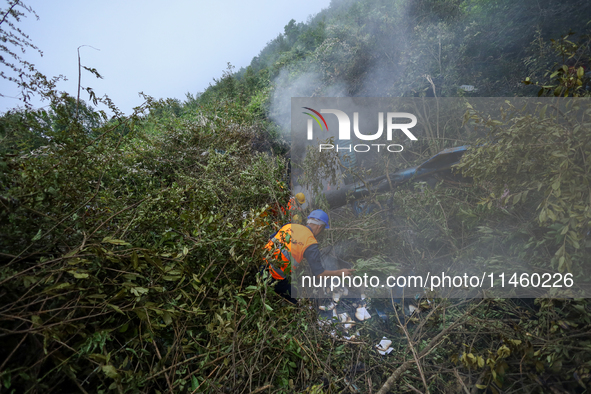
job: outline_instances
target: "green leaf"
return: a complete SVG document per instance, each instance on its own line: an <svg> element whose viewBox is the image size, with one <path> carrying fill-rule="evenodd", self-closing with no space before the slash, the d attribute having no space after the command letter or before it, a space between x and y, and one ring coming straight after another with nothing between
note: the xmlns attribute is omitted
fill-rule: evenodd
<svg viewBox="0 0 591 394"><path fill-rule="evenodd" d="M102 371L110 378L115 379L119 377L119 375L116 368L112 365L105 365L103 366L102 367Z"/></svg>
<svg viewBox="0 0 591 394"><path fill-rule="evenodd" d="M107 357L101 354L95 353L91 354L89 354L89 358L100 363L107 363L108 361Z"/></svg>
<svg viewBox="0 0 591 394"><path fill-rule="evenodd" d="M128 243L122 240L114 239L111 237L106 237L100 242L104 243L108 243L118 245L130 246L131 244Z"/></svg>
<svg viewBox="0 0 591 394"><path fill-rule="evenodd" d="M544 105L540 111L540 118L543 119L545 118L545 116L547 109L547 105Z"/></svg>
<svg viewBox="0 0 591 394"><path fill-rule="evenodd" d="M140 319L140 320L145 321L149 318L148 317L144 309L138 308L136 309L134 309L134 311Z"/></svg>
<svg viewBox="0 0 591 394"><path fill-rule="evenodd" d="M33 238L32 241L36 241L40 239L41 239L42 234L42 230L40 228L37 233Z"/></svg>
<svg viewBox="0 0 591 394"><path fill-rule="evenodd" d="M33 327L37 327L42 325L43 323L43 321L40 316L36 315L32 315L34 316L31 316L31 320L33 324Z"/></svg>
<svg viewBox="0 0 591 394"><path fill-rule="evenodd" d="M137 254L134 249L134 251L132 253L131 258L132 264L134 269L137 270L139 265L139 260Z"/></svg>
<svg viewBox="0 0 591 394"><path fill-rule="evenodd" d="M122 314L126 315L125 314L118 306L111 304L107 304L107 306L111 307L113 309L117 312L121 314Z"/></svg>
<svg viewBox="0 0 591 394"><path fill-rule="evenodd" d="M134 287L130 289L132 293L133 294L137 296L141 296L139 295L145 294L149 292L149 289L148 289L141 287Z"/></svg>
<svg viewBox="0 0 591 394"><path fill-rule="evenodd" d="M8 389L11 387L11 380L12 374L10 373L5 373L7 374L3 374L2 383L5 388Z"/></svg>
<svg viewBox="0 0 591 394"><path fill-rule="evenodd" d="M479 356L478 355L477 360L478 365L480 368L484 367L485 362L483 357Z"/></svg>
<svg viewBox="0 0 591 394"><path fill-rule="evenodd" d="M143 256L148 263L156 266L159 270L163 272L164 270L164 269L159 259L157 258L153 259L147 254L146 254Z"/></svg>
<svg viewBox="0 0 591 394"><path fill-rule="evenodd" d="M562 256L559 258L558 269L561 272L565 271L564 270L564 266L565 258L566 257Z"/></svg>
<svg viewBox="0 0 591 394"><path fill-rule="evenodd" d="M88 273L80 272L73 270L67 272L75 277L73 278L82 279L86 279L90 276L89 275Z"/></svg>

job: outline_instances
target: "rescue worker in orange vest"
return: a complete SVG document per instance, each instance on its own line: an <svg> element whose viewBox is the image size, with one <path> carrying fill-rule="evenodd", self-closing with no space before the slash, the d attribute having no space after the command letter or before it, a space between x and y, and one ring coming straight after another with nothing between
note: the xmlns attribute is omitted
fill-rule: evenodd
<svg viewBox="0 0 591 394"><path fill-rule="evenodd" d="M302 260L306 259L313 275L318 276L350 276L354 269L325 270L321 263L321 255L316 238L325 228L329 228L329 221L327 213L321 210L316 210L311 212L307 219L307 225L291 224L284 225L270 240L264 248L272 252L273 258L267 261L268 268L275 282L275 291L294 304L298 301L289 294L290 282L288 277L290 261L293 268L297 269Z"/></svg>
<svg viewBox="0 0 591 394"><path fill-rule="evenodd" d="M306 203L305 195L302 193L298 193L293 197L291 197L288 203L288 209L291 219L291 223L299 224L303 223L304 214L303 210L301 206Z"/></svg>

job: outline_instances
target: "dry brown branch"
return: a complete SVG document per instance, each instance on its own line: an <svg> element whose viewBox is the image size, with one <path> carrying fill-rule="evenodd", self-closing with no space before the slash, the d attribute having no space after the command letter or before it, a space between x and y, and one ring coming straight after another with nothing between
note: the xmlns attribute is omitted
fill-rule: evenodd
<svg viewBox="0 0 591 394"><path fill-rule="evenodd" d="M210 378L219 367L220 366L216 366L214 370L201 382L198 387L194 389L191 393L192 394L196 393L199 388L200 388L202 384Z"/></svg>
<svg viewBox="0 0 591 394"><path fill-rule="evenodd" d="M7 330L3 329L4 334L0 334L0 337L4 337L10 335L26 333L35 333L55 326L66 325L74 321L78 321L87 319L91 319L97 317L107 315L112 312L108 311L107 312L95 314L96 315L83 316L78 318L74 318L67 320L65 320L55 323L49 325L45 325L36 329L31 327L31 328L25 330L15 331Z"/></svg>
<svg viewBox="0 0 591 394"><path fill-rule="evenodd" d="M253 394L261 392L267 389L272 388L272 385L268 384L268 385L261 387L251 392L251 394Z"/></svg>
<svg viewBox="0 0 591 394"><path fill-rule="evenodd" d="M414 392L418 393L419 394L423 394L422 392L413 386L409 383L406 383L406 386Z"/></svg>
<svg viewBox="0 0 591 394"><path fill-rule="evenodd" d="M93 255L74 255L66 257L61 257L54 259L42 262L37 263L34 265L3 280L0 284L1 285L15 278L24 274L25 273L49 264L57 262L62 260L69 259L85 257L91 256ZM10 263L5 266L3 267L6 267L11 264Z"/></svg>
<svg viewBox="0 0 591 394"><path fill-rule="evenodd" d="M481 385L484 380L485 374L486 376L487 369L485 368L480 374L474 386L472 387L471 394L477 394L479 390L477 386L477 385Z"/></svg>
<svg viewBox="0 0 591 394"><path fill-rule="evenodd" d="M170 381L168 374L164 374L165 378L169 387L170 393L173 393L173 387ZM160 361L162 360L162 357L159 350L157 345L156 342L152 342L153 345L156 351L156 353Z"/></svg>
<svg viewBox="0 0 591 394"><path fill-rule="evenodd" d="M411 339L407 329L406 324L402 324L399 317L398 313L396 313L396 318L398 322L399 326L403 331L407 340L408 346L409 346L418 369L423 383L427 394L429 394L428 386L425 378L424 373L419 360L412 340ZM392 298L393 307L395 308L394 302ZM427 318L430 316L429 314ZM433 313L433 311L430 312Z"/></svg>
<svg viewBox="0 0 591 394"><path fill-rule="evenodd" d="M457 379L461 385L463 389L466 394L471 394L470 392L463 381L463 380L460 376L456 368L453 369L454 373Z"/></svg>

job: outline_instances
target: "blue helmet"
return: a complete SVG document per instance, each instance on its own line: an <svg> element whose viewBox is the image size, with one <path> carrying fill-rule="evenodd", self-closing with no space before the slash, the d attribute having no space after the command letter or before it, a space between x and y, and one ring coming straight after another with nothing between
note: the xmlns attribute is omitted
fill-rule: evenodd
<svg viewBox="0 0 591 394"><path fill-rule="evenodd" d="M325 223L325 228L327 229L331 228L329 226L329 221L328 214L322 210L313 210L308 217L309 220L311 218L319 220Z"/></svg>

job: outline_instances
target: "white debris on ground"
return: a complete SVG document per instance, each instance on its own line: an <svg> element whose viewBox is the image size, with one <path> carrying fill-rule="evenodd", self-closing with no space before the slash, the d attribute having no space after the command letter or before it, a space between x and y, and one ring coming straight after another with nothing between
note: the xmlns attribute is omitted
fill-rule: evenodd
<svg viewBox="0 0 591 394"><path fill-rule="evenodd" d="M349 317L347 317L347 319L344 325L345 330L347 331L355 324L353 320Z"/></svg>
<svg viewBox="0 0 591 394"><path fill-rule="evenodd" d="M360 336L360 334L358 330L356 333L351 336L343 336L344 339L349 340L354 340L355 338Z"/></svg>
<svg viewBox="0 0 591 394"><path fill-rule="evenodd" d="M345 376L344 381L348 386L351 392L355 393L359 393L360 391L358 387L355 384L351 382Z"/></svg>
<svg viewBox="0 0 591 394"><path fill-rule="evenodd" d="M334 291L333 293L333 297L332 297L334 302L339 302L341 296L341 292L339 291Z"/></svg>
<svg viewBox="0 0 591 394"><path fill-rule="evenodd" d="M384 337L383 338L380 342L376 347L381 355L386 355L392 352L393 350L394 349L390 347L392 343L392 341L387 339L388 338Z"/></svg>
<svg viewBox="0 0 591 394"><path fill-rule="evenodd" d="M346 301L344 306L338 302L350 294L347 287L333 289L332 294L329 289L324 289L325 295L330 298L328 304L318 306L318 310L324 312L318 320L321 327L338 322L337 331L344 339L348 340L359 336L359 333L348 337L349 332L355 325L372 317L368 310L366 296L362 293L361 300L351 303ZM352 312L355 307L355 317L342 310L344 309Z"/></svg>
<svg viewBox="0 0 591 394"><path fill-rule="evenodd" d="M368 319L372 317L371 316L365 307L361 306L363 307L358 307L356 311L355 316L358 320L363 321Z"/></svg>
<svg viewBox="0 0 591 394"><path fill-rule="evenodd" d="M328 324L329 325L330 325L330 321L329 320L321 319L317 319L318 323L319 326L322 327Z"/></svg>
<svg viewBox="0 0 591 394"><path fill-rule="evenodd" d="M329 311L335 309L336 305L334 302L331 302L330 304L326 306L324 305L319 306L319 310L325 311Z"/></svg>
<svg viewBox="0 0 591 394"><path fill-rule="evenodd" d="M465 91L468 92L476 91L479 90L472 85L462 85L458 87L460 88L460 89Z"/></svg>

